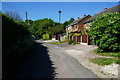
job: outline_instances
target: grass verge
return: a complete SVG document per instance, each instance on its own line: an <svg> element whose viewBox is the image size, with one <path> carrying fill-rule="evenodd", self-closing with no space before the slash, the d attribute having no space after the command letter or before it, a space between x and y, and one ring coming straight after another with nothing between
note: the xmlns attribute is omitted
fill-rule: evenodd
<svg viewBox="0 0 120 80"><path fill-rule="evenodd" d="M97 53L97 49L93 50L93 52L99 55L105 56L109 56L116 57L120 58L120 52L116 53L117 52L109 52Z"/></svg>
<svg viewBox="0 0 120 80"><path fill-rule="evenodd" d="M116 58L94 58L90 60L92 62L96 64L104 66L105 65L109 65L113 63L120 64L120 59Z"/></svg>
<svg viewBox="0 0 120 80"><path fill-rule="evenodd" d="M64 44L66 42L51 42L53 43L49 43L52 44Z"/></svg>

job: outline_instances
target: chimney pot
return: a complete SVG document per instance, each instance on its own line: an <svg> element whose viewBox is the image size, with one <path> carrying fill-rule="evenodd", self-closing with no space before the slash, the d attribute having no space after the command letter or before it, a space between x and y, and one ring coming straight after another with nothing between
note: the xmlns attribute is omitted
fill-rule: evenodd
<svg viewBox="0 0 120 80"><path fill-rule="evenodd" d="M80 19L80 17L77 18Z"/></svg>

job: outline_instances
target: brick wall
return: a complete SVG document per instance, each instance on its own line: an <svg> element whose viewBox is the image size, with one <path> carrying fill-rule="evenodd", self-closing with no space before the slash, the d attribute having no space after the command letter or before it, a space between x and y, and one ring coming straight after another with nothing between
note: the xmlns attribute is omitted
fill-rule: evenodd
<svg viewBox="0 0 120 80"><path fill-rule="evenodd" d="M78 30L80 30L84 29L84 22L90 18L91 16L88 15L87 17L80 22L78 24Z"/></svg>

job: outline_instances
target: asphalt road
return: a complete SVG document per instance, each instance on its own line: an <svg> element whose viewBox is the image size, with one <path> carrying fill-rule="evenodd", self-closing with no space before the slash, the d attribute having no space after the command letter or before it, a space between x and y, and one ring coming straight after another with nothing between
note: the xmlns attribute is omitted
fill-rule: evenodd
<svg viewBox="0 0 120 80"><path fill-rule="evenodd" d="M80 64L77 60L66 53L64 51L61 47L54 45L48 44L46 43L36 42L33 50L33 54L30 56L21 69L19 73L18 73L16 78L98 78L97 76L87 69Z"/></svg>

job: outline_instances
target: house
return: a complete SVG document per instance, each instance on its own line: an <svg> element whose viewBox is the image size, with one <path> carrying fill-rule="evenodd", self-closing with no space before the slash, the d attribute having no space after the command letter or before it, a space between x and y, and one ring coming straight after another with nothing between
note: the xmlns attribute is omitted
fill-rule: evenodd
<svg viewBox="0 0 120 80"><path fill-rule="evenodd" d="M88 44L88 35L83 34L85 35L82 34L82 33L84 30L84 22L90 18L92 16L88 15L84 15L84 17L80 18L79 16L78 19L74 21L68 25L66 27L66 32L68 36L68 40L73 40L75 42L85 43Z"/></svg>
<svg viewBox="0 0 120 80"><path fill-rule="evenodd" d="M98 13L94 15L84 22L84 27L86 28L90 28L90 23L94 20L102 15L106 14L107 13L120 12L120 4L117 5L111 8L105 8L104 11Z"/></svg>
<svg viewBox="0 0 120 80"><path fill-rule="evenodd" d="M87 20L84 22L84 28L89 31L90 29L90 25L92 22L94 20L102 15L106 14L107 13L120 12L120 4L117 5L111 8L105 8L103 11L96 14L92 16ZM89 44L91 44L93 43L90 43L90 39L89 42Z"/></svg>

